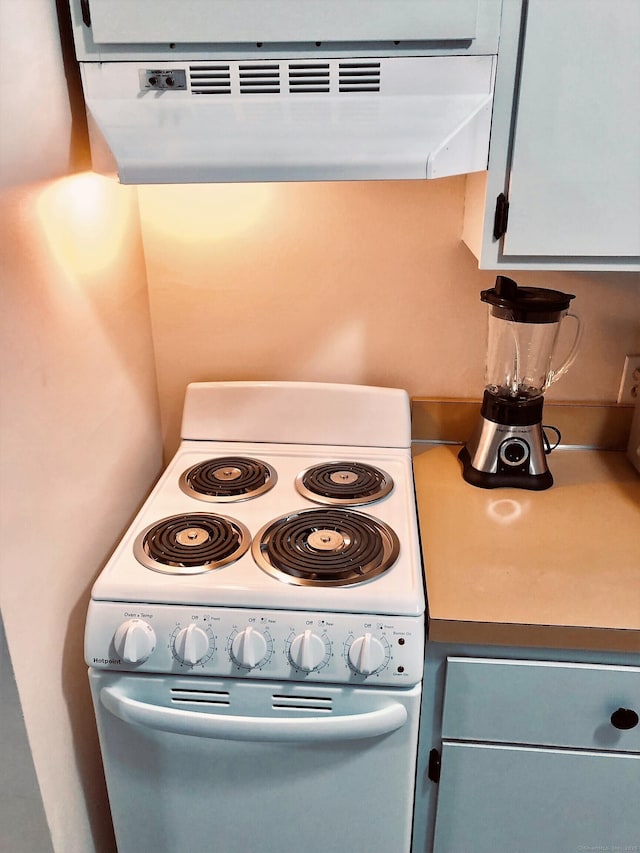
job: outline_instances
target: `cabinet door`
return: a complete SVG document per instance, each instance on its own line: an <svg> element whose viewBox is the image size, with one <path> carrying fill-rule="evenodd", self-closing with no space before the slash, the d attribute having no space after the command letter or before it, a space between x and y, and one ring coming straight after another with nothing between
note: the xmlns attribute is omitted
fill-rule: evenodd
<svg viewBox="0 0 640 853"><path fill-rule="evenodd" d="M502 253L511 256L640 256L640 48L640 2L631 0L530 0L528 7L508 194L510 206L508 226Z"/></svg>
<svg viewBox="0 0 640 853"><path fill-rule="evenodd" d="M463 238L484 269L640 270L640 66L640 1L626 0L505 0L503 7L488 172L468 175ZM508 222L499 212L498 198L508 197Z"/></svg>
<svg viewBox="0 0 640 853"><path fill-rule="evenodd" d="M434 853L575 853L580 850L635 850L640 837L640 814L638 808L640 789L640 756L635 754L577 751L444 742L436 818Z"/></svg>

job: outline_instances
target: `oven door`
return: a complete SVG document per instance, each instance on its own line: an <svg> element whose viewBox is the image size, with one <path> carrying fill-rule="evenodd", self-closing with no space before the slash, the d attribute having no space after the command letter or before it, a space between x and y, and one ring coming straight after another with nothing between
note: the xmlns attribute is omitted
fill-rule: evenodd
<svg viewBox="0 0 640 853"><path fill-rule="evenodd" d="M119 853L205 851L212 853L247 853L251 851L323 853L340 849L372 853L408 853L410 846L420 695L421 687L396 689L118 673L90 670L90 679Z"/></svg>

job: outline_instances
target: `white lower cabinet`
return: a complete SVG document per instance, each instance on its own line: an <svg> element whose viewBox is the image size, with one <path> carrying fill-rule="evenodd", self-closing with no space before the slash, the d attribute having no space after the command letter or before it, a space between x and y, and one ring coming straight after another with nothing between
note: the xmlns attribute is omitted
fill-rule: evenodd
<svg viewBox="0 0 640 853"><path fill-rule="evenodd" d="M574 853L581 851L636 850L639 836L638 801L640 797L640 755L483 744L444 742L442 753L442 773L439 786L434 852L441 853Z"/></svg>
<svg viewBox="0 0 640 853"><path fill-rule="evenodd" d="M640 849L640 668L540 661L447 657L434 843L434 853L575 853L582 850L627 851Z"/></svg>

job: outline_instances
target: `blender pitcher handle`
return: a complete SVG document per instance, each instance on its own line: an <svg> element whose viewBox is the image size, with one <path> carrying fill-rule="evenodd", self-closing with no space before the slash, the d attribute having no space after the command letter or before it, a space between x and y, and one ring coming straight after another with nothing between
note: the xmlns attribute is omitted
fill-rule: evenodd
<svg viewBox="0 0 640 853"><path fill-rule="evenodd" d="M576 323L576 328L575 337L570 352L562 364L556 370L552 367L549 373L549 377L545 385L545 389L558 380L569 368L575 360L582 337L583 327L578 316L574 314L567 313L564 318L572 318Z"/></svg>

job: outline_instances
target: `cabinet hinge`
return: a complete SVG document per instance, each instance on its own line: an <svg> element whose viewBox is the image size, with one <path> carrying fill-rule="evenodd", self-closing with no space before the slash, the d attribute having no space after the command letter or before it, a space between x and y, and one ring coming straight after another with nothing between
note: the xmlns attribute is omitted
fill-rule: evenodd
<svg viewBox="0 0 640 853"><path fill-rule="evenodd" d="M81 0L80 6L81 4L82 20L86 27L91 28L91 15L89 3L89 0Z"/></svg>
<svg viewBox="0 0 640 853"><path fill-rule="evenodd" d="M507 229L509 206L508 199L504 193L500 193L496 200L496 205L494 219L493 235L496 240L501 238L505 233Z"/></svg>
<svg viewBox="0 0 640 853"><path fill-rule="evenodd" d="M438 750L434 748L429 753L428 773L428 777L432 782L438 783L440 779L441 769L441 756Z"/></svg>

